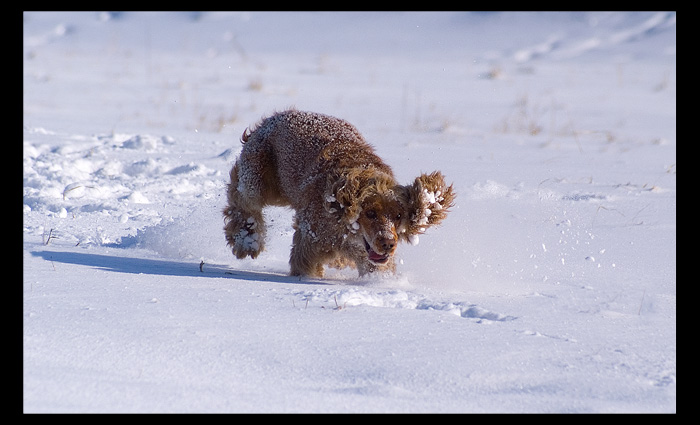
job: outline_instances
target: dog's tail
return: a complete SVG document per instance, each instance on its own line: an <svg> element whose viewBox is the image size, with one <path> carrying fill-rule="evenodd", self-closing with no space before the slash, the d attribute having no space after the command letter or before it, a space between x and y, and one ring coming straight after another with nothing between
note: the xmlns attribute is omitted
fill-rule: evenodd
<svg viewBox="0 0 700 425"><path fill-rule="evenodd" d="M241 137L241 143L244 144L248 141L248 139L252 132L251 132L249 128L246 128L243 133Z"/></svg>

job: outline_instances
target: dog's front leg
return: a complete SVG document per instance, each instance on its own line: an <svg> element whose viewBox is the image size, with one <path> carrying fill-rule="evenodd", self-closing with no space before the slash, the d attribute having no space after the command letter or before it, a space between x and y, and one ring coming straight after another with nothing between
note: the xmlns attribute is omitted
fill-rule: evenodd
<svg viewBox="0 0 700 425"><path fill-rule="evenodd" d="M293 244L290 256L290 274L293 276L322 277L324 273L323 265L318 252L318 243L316 235L311 229L306 221L295 220L294 226L295 230L293 238Z"/></svg>

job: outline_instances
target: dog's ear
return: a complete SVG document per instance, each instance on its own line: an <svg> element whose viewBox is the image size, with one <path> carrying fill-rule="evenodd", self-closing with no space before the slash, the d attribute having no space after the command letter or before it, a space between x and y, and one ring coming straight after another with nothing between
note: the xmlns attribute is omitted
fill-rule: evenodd
<svg viewBox="0 0 700 425"><path fill-rule="evenodd" d="M324 197L324 208L330 213L337 216L339 221L343 221L351 231L357 230L357 220L361 212L361 202L368 184L367 185L368 176L360 172L349 172L339 176L335 175L329 176Z"/></svg>
<svg viewBox="0 0 700 425"><path fill-rule="evenodd" d="M445 219L450 208L454 205L455 193L452 185L447 186L444 177L438 170L430 174L422 174L416 178L412 185L403 186L401 200L407 215L407 224L399 236L412 244L416 244L418 240L417 236L425 232L428 227L438 225Z"/></svg>

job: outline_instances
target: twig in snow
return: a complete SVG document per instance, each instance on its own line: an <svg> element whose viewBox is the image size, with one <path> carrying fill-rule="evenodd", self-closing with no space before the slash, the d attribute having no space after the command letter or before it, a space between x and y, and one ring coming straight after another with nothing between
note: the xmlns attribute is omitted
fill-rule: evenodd
<svg viewBox="0 0 700 425"><path fill-rule="evenodd" d="M58 237L52 235L53 229L50 229L48 237L44 241L44 245L48 245L50 243L51 239L54 239ZM43 234L42 237L44 236Z"/></svg>
<svg viewBox="0 0 700 425"><path fill-rule="evenodd" d="M345 308L346 304L342 305L344 306L339 306L338 302L337 301L337 296L335 295L334 294L334 298L336 306L335 310L343 310L341 309Z"/></svg>

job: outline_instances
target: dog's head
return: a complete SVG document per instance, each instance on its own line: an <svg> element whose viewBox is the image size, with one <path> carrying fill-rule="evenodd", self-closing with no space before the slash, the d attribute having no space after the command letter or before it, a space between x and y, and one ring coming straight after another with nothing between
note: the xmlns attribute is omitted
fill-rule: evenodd
<svg viewBox="0 0 700 425"><path fill-rule="evenodd" d="M394 254L399 241L399 234L404 227L404 221L405 211L394 191L390 190L385 192L372 193L363 200L361 210L356 222L358 227L357 231L362 238L368 259L374 264L386 264Z"/></svg>
<svg viewBox="0 0 700 425"><path fill-rule="evenodd" d="M371 168L354 171L333 182L326 196L326 210L334 214L338 214L350 233L357 236L358 243L363 244L369 261L376 264L385 264L393 256L400 241L416 244L418 240L418 235L423 234L427 228L437 225L446 217L448 210L453 204L455 195L452 186L447 186L441 173L423 174L416 179L413 184L404 186L396 184L392 176Z"/></svg>

